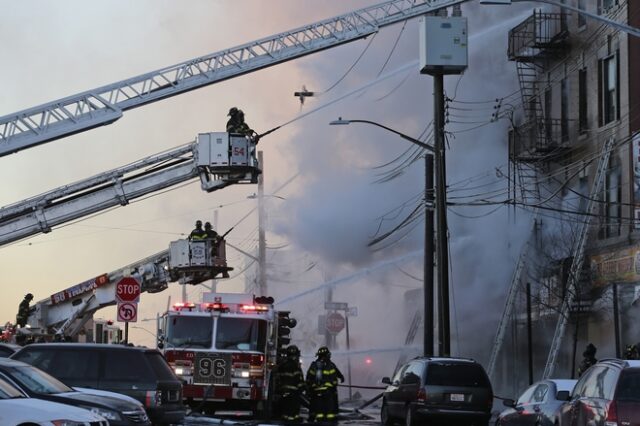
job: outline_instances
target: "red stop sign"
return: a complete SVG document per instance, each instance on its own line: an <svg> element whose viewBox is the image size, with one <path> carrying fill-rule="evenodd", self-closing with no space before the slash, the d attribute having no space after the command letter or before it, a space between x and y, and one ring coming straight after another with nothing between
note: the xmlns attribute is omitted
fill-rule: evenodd
<svg viewBox="0 0 640 426"><path fill-rule="evenodd" d="M116 287L116 299L121 302L138 302L141 291L141 285L135 278L131 277L123 277L117 282Z"/></svg>
<svg viewBox="0 0 640 426"><path fill-rule="evenodd" d="M345 318L341 314L337 312L333 312L326 317L326 330L333 334L337 334L342 331L345 326Z"/></svg>

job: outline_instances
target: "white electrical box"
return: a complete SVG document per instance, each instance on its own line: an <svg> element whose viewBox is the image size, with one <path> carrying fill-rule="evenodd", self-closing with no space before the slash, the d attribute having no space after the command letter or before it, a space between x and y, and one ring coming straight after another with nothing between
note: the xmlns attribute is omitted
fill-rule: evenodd
<svg viewBox="0 0 640 426"><path fill-rule="evenodd" d="M460 74L468 67L468 43L467 20L463 17L453 17L423 16L420 20L420 72L424 74Z"/></svg>
<svg viewBox="0 0 640 426"><path fill-rule="evenodd" d="M197 162L197 166L229 166L229 133L224 132L198 133Z"/></svg>

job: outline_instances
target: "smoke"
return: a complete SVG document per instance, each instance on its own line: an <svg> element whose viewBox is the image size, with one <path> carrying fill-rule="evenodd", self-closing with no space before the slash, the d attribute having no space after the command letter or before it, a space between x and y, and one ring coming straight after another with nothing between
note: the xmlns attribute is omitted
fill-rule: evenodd
<svg viewBox="0 0 640 426"><path fill-rule="evenodd" d="M328 126L336 118L373 120L416 138L432 121L433 87L432 78L419 74L416 67L382 84L378 84L295 123L292 128L294 144L280 154L300 170L300 186L286 201L270 210L272 232L291 242L294 251L306 252L323 264L323 270L344 271L329 278L312 272L301 275L297 285L286 284L286 296L281 300L302 322L302 329L294 334L307 355L322 338L316 330L316 316L325 314L323 303L330 289L332 300L358 307L358 316L351 319L351 353L372 348L403 346L415 308L421 313L422 255L424 236L422 219L398 242L376 252L366 245L374 236L393 227L414 209L424 190L424 162L419 160L390 182L379 184L374 167L391 161L413 145L393 134L370 125ZM515 65L506 59L508 30L527 17L522 8L485 8L476 6L465 9L470 31L469 67L462 76L445 76L446 95L457 102L449 105L469 110L455 112L463 118L449 117L447 163L450 204L496 197L490 201L502 201L509 198L507 177L495 169L506 171L508 122L504 120L477 127L476 122L489 123L497 98L509 96L516 106L520 101ZM486 307L503 306L509 281L522 246L530 231L530 215L498 204L485 207L453 205L449 209L452 355L470 356L487 363L501 310ZM308 99L305 108L311 108L375 80L401 29L399 25L378 34L367 54L336 88L317 99ZM308 90L321 92L335 83L365 47L365 42L330 51L326 61L300 64ZM417 22L408 23L384 72L395 70L415 61L418 50ZM362 385L376 385L382 375L390 375L402 350L373 354L371 371L355 362ZM419 254L394 266L393 260L415 252ZM336 338L340 351L346 353L343 334ZM421 330L409 346L421 346ZM346 358L337 359L344 372ZM272 284L278 285L277 273Z"/></svg>

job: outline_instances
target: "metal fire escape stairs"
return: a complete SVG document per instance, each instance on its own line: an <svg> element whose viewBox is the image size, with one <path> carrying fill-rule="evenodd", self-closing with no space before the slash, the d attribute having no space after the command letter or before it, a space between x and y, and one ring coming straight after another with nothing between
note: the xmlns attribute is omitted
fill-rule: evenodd
<svg viewBox="0 0 640 426"><path fill-rule="evenodd" d="M493 376L498 357L503 344L506 331L509 319L511 317L520 285L523 272L526 271L527 261L530 257L529 254L531 247L535 242L536 235L536 231L538 227L539 219L538 211L536 209L532 222L532 231L527 241L521 250L516 268L514 270L508 292L504 310L501 318L499 324L494 341L487 370L489 377Z"/></svg>
<svg viewBox="0 0 640 426"><path fill-rule="evenodd" d="M597 207L597 198L601 190L608 166L610 156L615 143L615 138L610 138L604 145L598 164L592 187L585 212L584 219L580 224L580 228L577 235L578 239L575 244L572 256L573 259L568 277L566 297L563 302L543 374L543 379L547 379L553 376L559 352L561 347L564 334L569 317L571 308L575 298L576 290L584 260L584 252L589 232L590 224Z"/></svg>

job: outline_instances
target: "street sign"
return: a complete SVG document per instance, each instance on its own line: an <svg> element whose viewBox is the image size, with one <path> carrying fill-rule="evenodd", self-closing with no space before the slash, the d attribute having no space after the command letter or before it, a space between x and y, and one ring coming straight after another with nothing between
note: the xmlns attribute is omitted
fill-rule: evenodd
<svg viewBox="0 0 640 426"><path fill-rule="evenodd" d="M346 313L347 316L352 317L357 317L358 315L358 308L356 307L349 307Z"/></svg>
<svg viewBox="0 0 640 426"><path fill-rule="evenodd" d="M325 302L325 309L328 310L347 310L348 308L348 303L340 302Z"/></svg>
<svg viewBox="0 0 640 426"><path fill-rule="evenodd" d="M122 322L137 322L137 303L131 302L125 302L121 303L118 303L117 308L117 321Z"/></svg>
<svg viewBox="0 0 640 426"><path fill-rule="evenodd" d="M337 334L344 329L345 325L345 319L343 315L337 312L333 312L326 316L326 328L329 333L333 334Z"/></svg>
<svg viewBox="0 0 640 426"><path fill-rule="evenodd" d="M141 285L135 278L131 277L123 277L117 282L116 287L116 300L119 302L139 302L139 299L141 291Z"/></svg>

